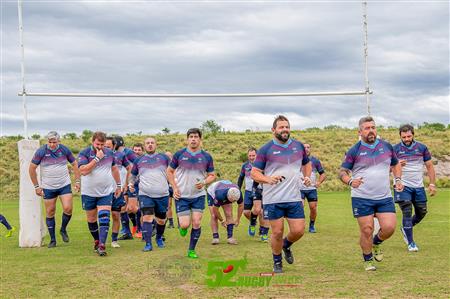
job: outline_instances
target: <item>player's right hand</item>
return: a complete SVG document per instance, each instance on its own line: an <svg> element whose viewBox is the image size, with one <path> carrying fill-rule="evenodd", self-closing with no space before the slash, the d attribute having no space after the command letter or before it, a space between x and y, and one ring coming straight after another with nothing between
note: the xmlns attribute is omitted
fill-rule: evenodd
<svg viewBox="0 0 450 299"><path fill-rule="evenodd" d="M282 181L283 179L283 177L281 176L267 176L268 180L267 181L268 184L273 185L274 185Z"/></svg>
<svg viewBox="0 0 450 299"><path fill-rule="evenodd" d="M103 151L104 150L97 150L96 155L99 159L102 159L105 155Z"/></svg>
<svg viewBox="0 0 450 299"><path fill-rule="evenodd" d="M361 184L365 183L364 182L362 177L357 178L353 179L351 186L351 187L356 188L358 188Z"/></svg>
<svg viewBox="0 0 450 299"><path fill-rule="evenodd" d="M43 196L43 189L42 188L39 188L35 189L35 191L36 195L41 196Z"/></svg>
<svg viewBox="0 0 450 299"><path fill-rule="evenodd" d="M176 201L177 200L181 197L181 194L178 188L174 187L173 188L173 199L174 197Z"/></svg>

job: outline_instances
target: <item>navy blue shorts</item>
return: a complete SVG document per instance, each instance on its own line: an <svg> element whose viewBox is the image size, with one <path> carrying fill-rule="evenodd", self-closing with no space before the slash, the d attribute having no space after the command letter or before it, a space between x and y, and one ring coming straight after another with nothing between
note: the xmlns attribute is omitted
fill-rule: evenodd
<svg viewBox="0 0 450 299"><path fill-rule="evenodd" d="M169 197L172 198L173 198L173 189L170 185L169 187Z"/></svg>
<svg viewBox="0 0 450 299"><path fill-rule="evenodd" d="M190 211L195 212L202 212L205 208L205 197L204 195L196 198L180 198L177 200L175 200L176 206L177 215L180 216L190 215Z"/></svg>
<svg viewBox="0 0 450 299"><path fill-rule="evenodd" d="M353 216L356 218L364 216L373 215L377 213L395 213L395 207L394 202L392 197L387 198L379 200L375 200L356 197L352 197L352 204Z"/></svg>
<svg viewBox="0 0 450 299"><path fill-rule="evenodd" d="M118 211L120 212L122 207L126 205L125 198L124 200L124 195L122 192L118 198L117 198L113 195L112 205L111 210L114 211Z"/></svg>
<svg viewBox="0 0 450 299"><path fill-rule="evenodd" d="M261 190L258 190L258 191L254 193L251 191L245 190L244 197L244 210L251 210L253 206L253 202L256 200L262 201L262 194Z"/></svg>
<svg viewBox="0 0 450 299"><path fill-rule="evenodd" d="M57 189L43 189L44 196L42 197L45 199L54 199L61 195L67 194L71 194L72 192L71 188L71 184L69 184L65 186Z"/></svg>
<svg viewBox="0 0 450 299"><path fill-rule="evenodd" d="M281 218L296 219L304 219L305 217L304 213L304 209L301 201L294 202L279 203L269 204L263 204L263 211L264 219L269 220L276 220Z"/></svg>
<svg viewBox="0 0 450 299"><path fill-rule="evenodd" d="M214 205L214 201L212 197L208 192L206 196L207 196L207 198L208 206L210 207Z"/></svg>
<svg viewBox="0 0 450 299"><path fill-rule="evenodd" d="M86 195L81 195L82 202L82 206L83 210L92 210L97 208L97 206L112 206L113 194L111 193L111 194L106 196L100 197L93 197Z"/></svg>
<svg viewBox="0 0 450 299"><path fill-rule="evenodd" d="M301 194L301 198L304 199L306 198L308 202L313 202L318 201L318 199L317 190L315 189L313 190L300 190Z"/></svg>
<svg viewBox="0 0 450 299"><path fill-rule="evenodd" d="M411 201L412 202L424 203L427 202L427 198L426 194L425 189L424 187L418 188L414 188L405 186L403 191L402 192L398 192L394 190L394 196L395 202Z"/></svg>
<svg viewBox="0 0 450 299"><path fill-rule="evenodd" d="M163 214L167 212L168 210L169 201L169 197L167 196L161 197L155 198L157 197L151 197L144 195L139 195L138 200L139 198L139 203L141 211L144 208L154 208L155 212L155 214Z"/></svg>

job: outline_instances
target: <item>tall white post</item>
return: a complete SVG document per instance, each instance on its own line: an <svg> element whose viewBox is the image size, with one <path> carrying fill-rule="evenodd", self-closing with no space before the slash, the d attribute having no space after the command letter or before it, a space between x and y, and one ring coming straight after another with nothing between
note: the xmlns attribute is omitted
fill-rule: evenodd
<svg viewBox="0 0 450 299"><path fill-rule="evenodd" d="M371 116L370 90L368 74L368 29L367 8L367 2L363 2L363 18L364 40L364 61L365 73L364 71L365 77L365 94L366 96L367 114Z"/></svg>
<svg viewBox="0 0 450 299"><path fill-rule="evenodd" d="M21 52L21 68L22 90L23 111L24 119L24 136L27 140L29 138L28 129L28 122L27 101L26 96L25 73L25 56L24 52L23 31L22 8L22 0L18 0L18 9L19 31L20 44Z"/></svg>

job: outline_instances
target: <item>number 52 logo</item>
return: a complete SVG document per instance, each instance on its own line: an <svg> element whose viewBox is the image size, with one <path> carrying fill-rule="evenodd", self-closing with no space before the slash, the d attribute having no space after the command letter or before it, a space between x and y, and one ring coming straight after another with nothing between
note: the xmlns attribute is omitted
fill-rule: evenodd
<svg viewBox="0 0 450 299"><path fill-rule="evenodd" d="M208 261L207 276L210 277L206 279L206 283L208 287L225 287L236 286L236 279L233 278L239 269L245 270L248 262L245 256L244 259L237 260L219 261Z"/></svg>

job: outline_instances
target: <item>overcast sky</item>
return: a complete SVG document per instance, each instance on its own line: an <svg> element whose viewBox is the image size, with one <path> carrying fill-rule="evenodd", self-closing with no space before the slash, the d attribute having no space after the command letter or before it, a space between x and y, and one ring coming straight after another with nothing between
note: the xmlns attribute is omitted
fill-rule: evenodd
<svg viewBox="0 0 450 299"><path fill-rule="evenodd" d="M276 92L312 92L317 91L364 90L364 72L362 6L361 2L216 2L182 1L175 2L39 1L24 1L23 10L26 76L26 91L31 92L187 93ZM354 128L358 119L366 113L365 96L332 96L330 97L167 99L117 99L28 97L29 132L42 134L53 129L63 132L80 132L84 129L101 130L111 133L143 132L156 133L165 127L183 133L190 127L200 126L204 120L213 119L229 131L268 130L275 115L284 114L290 118L292 129L298 129L335 124ZM372 114L380 125L396 125L406 122L449 122L449 2L372 2L368 3L369 37L369 76L372 95ZM17 95L21 87L17 2L1 0L1 66L2 78L1 103L2 135L23 134L22 98Z"/></svg>

